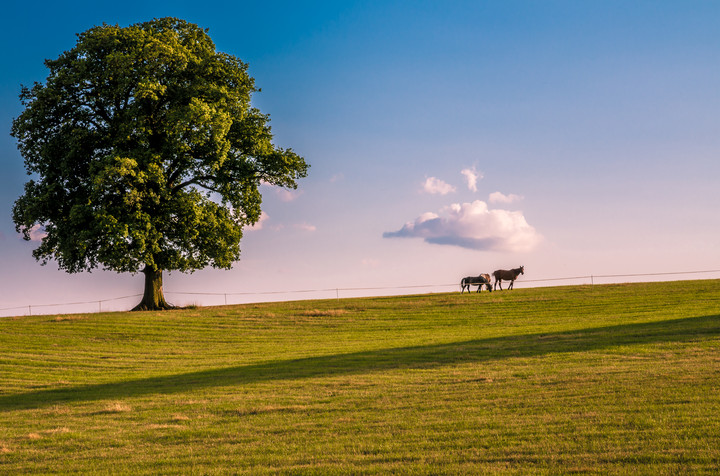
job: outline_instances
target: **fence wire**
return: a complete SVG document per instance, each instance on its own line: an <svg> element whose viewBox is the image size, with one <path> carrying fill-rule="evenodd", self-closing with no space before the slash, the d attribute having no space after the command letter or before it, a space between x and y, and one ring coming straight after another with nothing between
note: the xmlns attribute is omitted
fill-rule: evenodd
<svg viewBox="0 0 720 476"><path fill-rule="evenodd" d="M340 293L401 290L459 287L458 283L440 284L408 285L399 286L327 288L273 291L239 292L201 292L165 291L165 295L190 296L208 296L223 297L227 305L227 298L234 296L254 296L289 295L315 293L334 293L336 298L340 299ZM694 275L720 273L720 268L711 270L646 273L587 275L578 276L534 279L518 279L517 284L550 282L588 280L593 286L596 279L605 279ZM85 305L98 305L98 312L102 312L103 304L126 299L142 297L142 293L106 299L63 303L41 304L34 304L0 308L0 312L6 311L27 310L29 315L33 315L33 308L63 307Z"/></svg>

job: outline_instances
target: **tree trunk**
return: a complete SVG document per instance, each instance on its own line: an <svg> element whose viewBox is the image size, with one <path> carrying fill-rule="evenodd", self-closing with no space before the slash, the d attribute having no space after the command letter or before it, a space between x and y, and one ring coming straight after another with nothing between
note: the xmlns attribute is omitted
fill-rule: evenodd
<svg viewBox="0 0 720 476"><path fill-rule="evenodd" d="M155 270L147 266L146 266L143 271L145 278L144 294L142 300L136 307L131 310L135 311L156 310L162 310L173 309L174 307L165 301L162 284L162 270Z"/></svg>

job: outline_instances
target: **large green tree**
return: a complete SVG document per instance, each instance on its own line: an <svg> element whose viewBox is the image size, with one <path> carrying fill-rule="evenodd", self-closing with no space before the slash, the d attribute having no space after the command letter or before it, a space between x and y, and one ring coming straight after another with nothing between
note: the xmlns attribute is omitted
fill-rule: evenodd
<svg viewBox="0 0 720 476"><path fill-rule="evenodd" d="M257 91L245 64L234 56L218 52L205 29L179 19L163 18L126 27L102 25L79 34L76 47L45 63L50 72L45 83L23 88L20 97L25 109L13 122L12 131L31 177L12 209L16 229L29 241L31 231L43 226L46 234L32 255L44 264L53 259L70 274L96 268L145 274L145 294L136 309L160 309L169 307L162 293L163 270L189 272L209 266L228 269L238 260L243 227L258 221L261 211L260 183L296 188L298 179L307 175L308 164L292 150L274 146L268 116L251 106L251 94Z"/></svg>

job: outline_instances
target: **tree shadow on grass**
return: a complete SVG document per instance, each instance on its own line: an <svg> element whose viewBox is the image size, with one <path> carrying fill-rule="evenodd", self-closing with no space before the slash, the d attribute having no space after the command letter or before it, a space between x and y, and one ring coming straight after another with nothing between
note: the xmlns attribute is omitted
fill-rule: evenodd
<svg viewBox="0 0 720 476"><path fill-rule="evenodd" d="M240 385L260 382L360 374L404 368L432 368L447 365L501 360L512 357L531 357L551 354L595 350L619 346L690 342L720 336L720 315L583 329L563 332L506 336L447 343L404 347L279 361L99 384L92 384L28 392L0 397L0 412L77 402L127 398L152 394L170 394L218 386Z"/></svg>

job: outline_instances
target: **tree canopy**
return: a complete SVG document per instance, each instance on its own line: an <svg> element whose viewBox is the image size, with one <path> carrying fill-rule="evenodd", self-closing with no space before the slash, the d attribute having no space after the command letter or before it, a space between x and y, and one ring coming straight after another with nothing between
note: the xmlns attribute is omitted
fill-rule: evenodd
<svg viewBox="0 0 720 476"><path fill-rule="evenodd" d="M273 146L269 117L251 105L251 95L257 90L244 62L231 55L218 52L206 30L177 18L163 18L124 27L103 24L79 34L76 47L45 63L50 71L45 83L22 88L20 97L25 109L13 122L12 131L31 177L12 209L16 228L28 240L33 227L43 226L46 234L32 255L44 264L54 258L60 268L72 273L100 267L119 272L142 272L161 281L163 269L189 272L209 266L228 269L239 259L243 227L257 222L261 212L260 183L295 188L308 169L306 161L292 150ZM147 285L143 308L163 307L164 298L147 300Z"/></svg>

